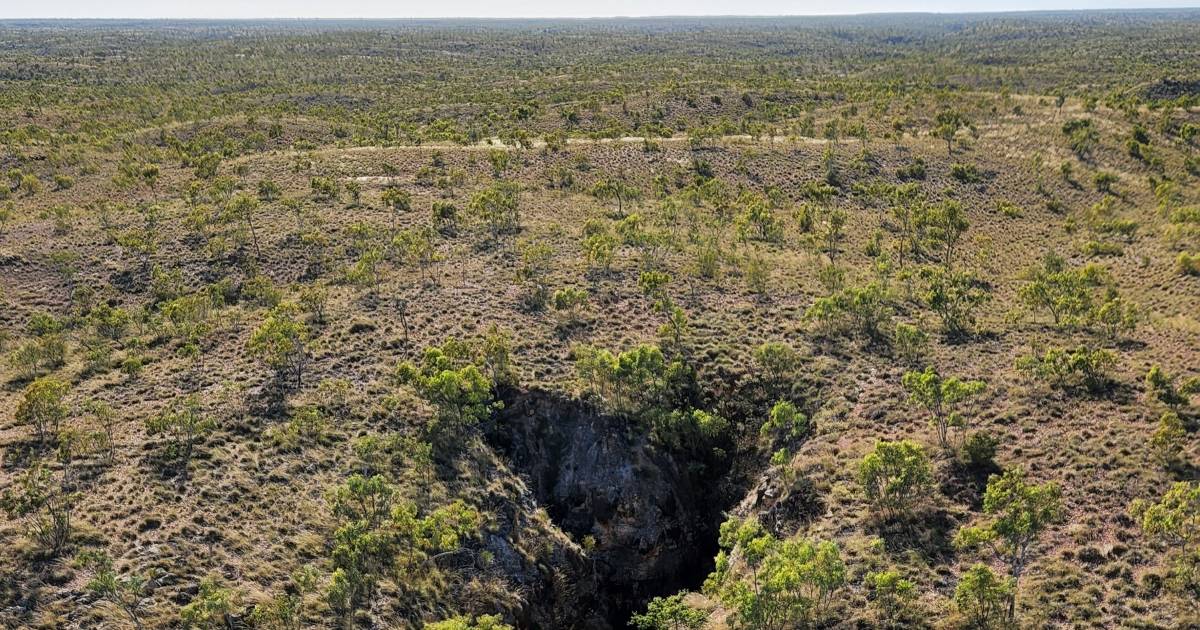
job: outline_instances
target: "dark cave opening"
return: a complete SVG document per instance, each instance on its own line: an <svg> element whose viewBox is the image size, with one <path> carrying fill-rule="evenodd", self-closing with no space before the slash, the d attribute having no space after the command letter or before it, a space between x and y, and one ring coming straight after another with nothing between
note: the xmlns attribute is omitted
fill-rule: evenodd
<svg viewBox="0 0 1200 630"><path fill-rule="evenodd" d="M713 568L718 545L718 530L726 509L739 497L724 468L700 468L653 444L626 419L599 414L580 401L547 391L535 390L512 394L489 436L489 441L504 453L557 526L588 548L586 564L591 574L580 581L591 587L590 597L584 598L591 609L589 628L627 628L632 614L643 611L651 598L699 588Z"/></svg>

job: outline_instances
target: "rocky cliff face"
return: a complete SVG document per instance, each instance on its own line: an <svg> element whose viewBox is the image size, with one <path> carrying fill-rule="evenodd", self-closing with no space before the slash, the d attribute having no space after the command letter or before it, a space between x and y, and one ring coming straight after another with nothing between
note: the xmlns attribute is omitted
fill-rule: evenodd
<svg viewBox="0 0 1200 630"><path fill-rule="evenodd" d="M624 628L631 613L640 610L651 597L698 586L710 570L722 505L717 493L681 466L670 454L656 447L626 420L596 414L581 403L548 392L536 391L519 394L501 414L492 440L528 484L538 504L546 509L555 525L581 545L590 578L577 588L575 605L591 606L590 627Z"/></svg>

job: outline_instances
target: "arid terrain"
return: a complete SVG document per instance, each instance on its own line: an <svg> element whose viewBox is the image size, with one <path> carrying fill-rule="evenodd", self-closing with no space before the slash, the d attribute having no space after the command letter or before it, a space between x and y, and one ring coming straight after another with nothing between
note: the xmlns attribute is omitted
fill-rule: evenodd
<svg viewBox="0 0 1200 630"><path fill-rule="evenodd" d="M0 621L13 628L498 628L1195 627L1200 621L1200 491L1196 470L1200 388L1200 10L1020 14L566 21L278 22L0 22L0 541Z"/></svg>

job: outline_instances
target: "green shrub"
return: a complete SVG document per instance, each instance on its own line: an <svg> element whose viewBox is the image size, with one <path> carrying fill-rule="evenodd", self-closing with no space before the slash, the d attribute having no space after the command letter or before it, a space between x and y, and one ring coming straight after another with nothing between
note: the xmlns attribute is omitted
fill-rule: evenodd
<svg viewBox="0 0 1200 630"><path fill-rule="evenodd" d="M1144 380L1144 386L1148 396L1176 410L1188 404L1191 396L1200 393L1200 376L1192 377L1179 382L1177 376L1168 373L1155 363L1149 370Z"/></svg>
<svg viewBox="0 0 1200 630"><path fill-rule="evenodd" d="M1072 326L1086 323L1094 311L1096 298L1096 290L1110 283L1108 272L1094 263L1075 269L1068 268L1063 258L1051 252L1044 256L1041 265L1027 270L1024 274L1025 284L1018 289L1018 296L1025 305L1036 310L1044 310L1050 313L1056 326Z"/></svg>
<svg viewBox="0 0 1200 630"><path fill-rule="evenodd" d="M1200 252L1193 253L1187 252L1180 252L1176 259L1175 264L1177 272L1182 275L1196 276L1200 276Z"/></svg>
<svg viewBox="0 0 1200 630"><path fill-rule="evenodd" d="M964 441L961 451L962 460L969 466L976 469L986 469L994 466L994 459L997 449L998 441L990 432L978 431L973 433Z"/></svg>
<svg viewBox="0 0 1200 630"><path fill-rule="evenodd" d="M925 284L919 295L920 299L940 318L945 334L952 337L959 337L970 333L974 328L978 309L992 298L983 283L970 271L951 271L941 267L922 267L918 273Z"/></svg>
<svg viewBox="0 0 1200 630"><path fill-rule="evenodd" d="M26 470L25 474L11 484L0 497L0 506L12 522L22 522L28 535L50 556L56 556L68 542L72 531L72 517L79 498L77 493L68 492L63 479L55 479L50 469L38 461Z"/></svg>
<svg viewBox="0 0 1200 630"><path fill-rule="evenodd" d="M309 328L299 318L300 308L293 303L284 303L273 308L267 314L262 323L252 334L247 345L249 352L275 371L282 380L299 387L309 358Z"/></svg>
<svg viewBox="0 0 1200 630"><path fill-rule="evenodd" d="M1155 457L1167 468L1173 468L1181 462L1183 451L1187 436L1182 422L1178 414L1172 411L1166 411L1161 416L1157 428L1150 441L1150 447Z"/></svg>
<svg viewBox="0 0 1200 630"><path fill-rule="evenodd" d="M504 623L500 615L480 615L476 617L464 616L458 616L443 620L424 624L423 630L512 630L512 626ZM686 619L675 614L664 617L670 619L672 623L681 624ZM685 625L672 627L681 629L692 627ZM639 628L656 628L657 626L639 626ZM655 598L655 602L662 598ZM638 621L632 621L636 625Z"/></svg>
<svg viewBox="0 0 1200 630"><path fill-rule="evenodd" d="M618 243L617 238L605 232L586 236L583 241L582 246L586 259L590 267L595 270L600 270L606 273L610 270Z"/></svg>
<svg viewBox="0 0 1200 630"><path fill-rule="evenodd" d="M330 177L312 177L310 180L310 189L315 200L322 201L336 201L340 193L341 188L338 182L334 179Z"/></svg>
<svg viewBox="0 0 1200 630"><path fill-rule="evenodd" d="M442 200L433 201L431 212L434 227L441 233L450 236L452 236L457 233L458 225L458 211L456 205L450 202Z"/></svg>
<svg viewBox="0 0 1200 630"><path fill-rule="evenodd" d="M42 191L42 183L36 175L32 174L23 174L20 179L18 190L22 192L26 196L32 196Z"/></svg>
<svg viewBox="0 0 1200 630"><path fill-rule="evenodd" d="M19 423L33 425L38 440L44 443L48 439L58 434L61 423L70 414L65 399L71 388L67 383L51 377L43 377L35 380L25 388L21 401L17 407L15 418Z"/></svg>
<svg viewBox="0 0 1200 630"><path fill-rule="evenodd" d="M985 564L977 563L964 573L955 589L954 600L957 610L967 619L967 627L985 630L1003 627L1007 616L1005 609L1007 603L1013 595L1013 588L1010 580L1000 578Z"/></svg>
<svg viewBox="0 0 1200 630"><path fill-rule="evenodd" d="M1001 199L997 201L996 206L998 211L1004 216L1008 218L1020 218L1023 214L1023 213L1020 207L1010 201Z"/></svg>
<svg viewBox="0 0 1200 630"><path fill-rule="evenodd" d="M144 367L146 361L139 355L135 354L131 354L122 360L120 366L121 372L131 379L140 374Z"/></svg>
<svg viewBox="0 0 1200 630"><path fill-rule="evenodd" d="M786 389L800 364L800 356L790 345L780 342L765 342L754 349L753 355L754 361L762 380L769 390L779 392Z"/></svg>
<svg viewBox="0 0 1200 630"><path fill-rule="evenodd" d="M1096 173L1093 177L1093 182L1097 191L1103 193L1108 193L1112 191L1113 184L1114 184L1118 181L1118 177L1112 173L1102 171Z"/></svg>
<svg viewBox="0 0 1200 630"><path fill-rule="evenodd" d="M66 356L66 343L61 334L47 334L25 342L16 347L10 355L9 360L10 365L26 377L32 377L43 370L60 368L65 362Z"/></svg>
<svg viewBox="0 0 1200 630"><path fill-rule="evenodd" d="M127 311L121 308L113 307L107 303L102 302L91 309L88 317L98 334L111 340L118 340L122 338L131 322L131 318Z"/></svg>
<svg viewBox="0 0 1200 630"><path fill-rule="evenodd" d="M851 287L840 290L827 297L819 298L805 311L805 319L814 322L827 334L851 333L860 335L870 340L878 340L882 338L882 327L890 322L894 310L891 293L883 282L874 281L860 287Z"/></svg>
<svg viewBox="0 0 1200 630"><path fill-rule="evenodd" d="M919 156L909 164L899 168L896 173L897 178L902 181L924 180L926 177L926 166L924 161Z"/></svg>
<svg viewBox="0 0 1200 630"><path fill-rule="evenodd" d="M1052 386L1063 388L1081 385L1091 393L1100 393L1107 389L1110 383L1109 371L1116 363L1116 355L1106 349L1093 349L1085 345L1081 345L1074 348L1048 348L1042 355L1034 354L1018 358L1016 365L1016 369L1031 379L1049 382Z"/></svg>
<svg viewBox="0 0 1200 630"><path fill-rule="evenodd" d="M1200 555L1196 551L1196 545L1200 540L1200 492L1200 483L1181 481L1173 484L1156 503L1142 499L1135 500L1130 507L1130 514L1140 526L1143 533L1150 539L1168 544L1168 558L1171 563L1171 574L1166 583L1170 590L1186 598L1192 598L1200 586L1198 579L1200 572Z"/></svg>
<svg viewBox="0 0 1200 630"><path fill-rule="evenodd" d="M572 325L580 322L581 311L587 304L590 294L585 290L573 287L565 287L554 292L551 301L553 308L563 317L566 324Z"/></svg>
<svg viewBox="0 0 1200 630"><path fill-rule="evenodd" d="M799 539L780 540L768 532L754 519L731 518L720 527L719 543L721 548L716 559L716 567L705 581L704 591L725 605L739 627L758 628L776 627L781 628L807 627L816 625L836 593L846 582L846 568L836 542ZM742 558L738 568L751 575L742 575L731 560L734 556Z"/></svg>
<svg viewBox="0 0 1200 630"><path fill-rule="evenodd" d="M195 447L207 434L212 432L217 426L215 420L203 410L198 396L193 395L174 401L168 409L157 415L149 417L144 421L149 435L167 435L167 454L178 459L183 476L187 477L189 464Z"/></svg>
<svg viewBox="0 0 1200 630"><path fill-rule="evenodd" d="M1063 518L1061 489L1054 483L1034 484L1028 482L1023 469L1015 468L989 478L983 501L983 509L988 518L982 525L962 528L955 536L954 545L960 549L982 548L991 552L1008 566L1010 579L1008 583L1006 621L1015 622L1016 594L1020 580L1030 560L1037 541L1044 532ZM981 580L995 585L995 580ZM975 595L982 594L978 588Z"/></svg>
<svg viewBox="0 0 1200 630"><path fill-rule="evenodd" d="M901 322L897 322L893 336L893 346L898 356L907 363L912 364L917 363L926 351L928 344L928 335L921 327Z"/></svg>
<svg viewBox="0 0 1200 630"><path fill-rule="evenodd" d="M738 200L744 209L737 217L735 221L739 235L744 239L750 239L773 242L777 242L783 239L783 224L775 214L765 198L759 195L744 195Z"/></svg>
<svg viewBox="0 0 1200 630"><path fill-rule="evenodd" d="M747 290L753 295L764 297L769 293L769 285L771 274L767 262L756 250L746 254L741 265L741 270Z"/></svg>
<svg viewBox="0 0 1200 630"><path fill-rule="evenodd" d="M866 574L864 585L868 592L868 598L876 612L877 620L881 626L903 627L902 621L909 615L910 607L918 595L915 584L902 576L900 572L893 570L886 570Z"/></svg>
<svg viewBox="0 0 1200 630"><path fill-rule="evenodd" d="M631 624L640 630L698 630L704 626L708 618L708 613L690 606L684 600L685 592L665 597L655 597L648 603L646 612L641 614L634 614L630 620ZM425 630L430 630L428 625Z"/></svg>
<svg viewBox="0 0 1200 630"><path fill-rule="evenodd" d="M655 442L679 452L688 453L698 459L711 455L722 460L725 453L719 449L710 449L726 437L730 428L730 423L723 416L698 409L689 410L674 410L669 413L656 414L651 417L650 435Z"/></svg>
<svg viewBox="0 0 1200 630"><path fill-rule="evenodd" d="M246 280L242 285L240 295L242 299L256 306L271 308L278 306L282 299L282 292L276 288L273 282L267 275L257 274Z"/></svg>
<svg viewBox="0 0 1200 630"><path fill-rule="evenodd" d="M982 181L982 177L975 165L971 164L960 164L956 163L951 166L951 176L955 179L963 183L977 183Z"/></svg>
<svg viewBox="0 0 1200 630"><path fill-rule="evenodd" d="M638 415L654 410L662 405L672 382L685 367L678 361L667 361L659 347L652 345L641 345L615 355L607 350L586 346L579 347L574 350L576 372L588 391L597 396L612 413Z"/></svg>
<svg viewBox="0 0 1200 630"><path fill-rule="evenodd" d="M1116 294L1115 288L1108 287L1106 299L1094 309L1089 318L1091 324L1099 329L1109 340L1115 340L1124 335L1133 333L1142 318L1142 311L1137 305L1127 302Z"/></svg>
<svg viewBox="0 0 1200 630"><path fill-rule="evenodd" d="M760 436L767 441L769 445L793 444L805 436L808 431L809 425L808 418L791 402L782 400L775 403L771 408L768 419L760 428Z"/></svg>
<svg viewBox="0 0 1200 630"><path fill-rule="evenodd" d="M953 376L943 377L933 366L928 366L922 371L908 371L902 377L903 388L909 393L909 401L920 405L929 415L930 423L935 429L939 444L946 449L951 449L950 430L954 428L962 429L967 425L967 421L958 408L961 404L982 392L986 386L983 381L973 380L963 380Z"/></svg>
<svg viewBox="0 0 1200 630"><path fill-rule="evenodd" d="M220 576L207 576L200 580L198 593L191 601L180 609L180 618L185 626L215 629L233 627L234 614L241 609L241 592L223 585Z"/></svg>
<svg viewBox="0 0 1200 630"><path fill-rule="evenodd" d="M122 576L114 569L112 560L107 553L88 550L79 554L77 561L83 566L92 569L92 577L86 585L86 589L97 598L108 602L127 616L134 627L139 628L143 627L142 615L151 591L154 587L154 574L131 574Z"/></svg>
<svg viewBox="0 0 1200 630"><path fill-rule="evenodd" d="M474 194L469 203L469 209L488 229L492 237L518 232L520 228L519 195L521 186L513 182L496 182L487 188Z"/></svg>
<svg viewBox="0 0 1200 630"><path fill-rule="evenodd" d="M925 498L933 486L932 468L928 457L920 445L908 439L894 442L877 441L873 450L859 463L857 477L864 489L867 498L875 508L890 516L909 512L918 503Z"/></svg>
<svg viewBox="0 0 1200 630"><path fill-rule="evenodd" d="M429 439L443 446L462 441L474 434L493 411L502 408L503 404L494 396L494 380L483 371L487 367L466 343L451 338L440 347L428 347L419 363L403 362L397 366L395 374L399 383L411 385L436 411L435 417L427 427Z"/></svg>
<svg viewBox="0 0 1200 630"><path fill-rule="evenodd" d="M1091 119L1074 119L1064 123L1062 127L1062 133L1068 137L1068 143L1072 151L1081 159L1087 159L1099 140L1099 135Z"/></svg>
<svg viewBox="0 0 1200 630"><path fill-rule="evenodd" d="M1119 244L1093 240L1089 240L1080 247L1080 252L1089 257L1104 256L1108 257L1124 255L1124 248Z"/></svg>

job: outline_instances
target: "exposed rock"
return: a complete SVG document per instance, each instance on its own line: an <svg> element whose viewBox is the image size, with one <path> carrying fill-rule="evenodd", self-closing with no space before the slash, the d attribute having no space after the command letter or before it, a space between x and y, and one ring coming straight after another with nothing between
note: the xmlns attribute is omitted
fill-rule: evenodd
<svg viewBox="0 0 1200 630"><path fill-rule="evenodd" d="M628 420L596 414L580 403L548 392L535 391L522 394L504 410L494 440L508 454L515 469L525 475L539 504L545 507L555 524L585 546L595 544L586 554L599 598L589 603L610 627L624 627L630 615L652 597L698 586L711 568L721 503L710 489L700 487L669 454L651 445L645 437L632 429Z"/></svg>

